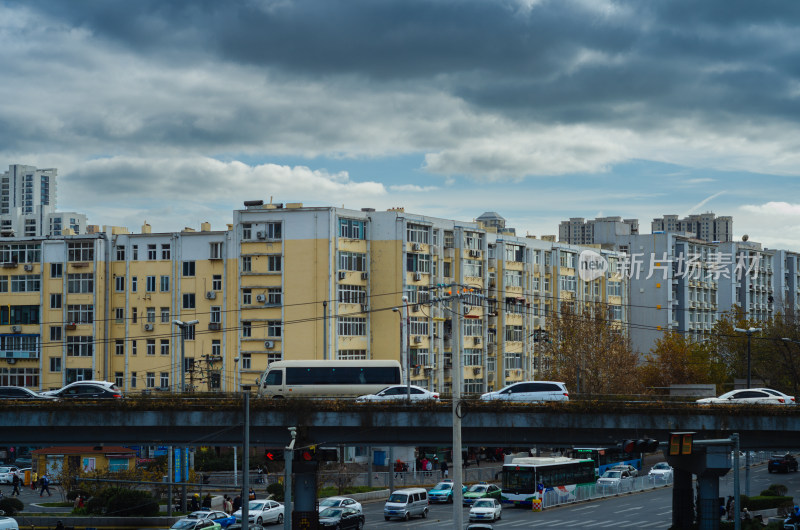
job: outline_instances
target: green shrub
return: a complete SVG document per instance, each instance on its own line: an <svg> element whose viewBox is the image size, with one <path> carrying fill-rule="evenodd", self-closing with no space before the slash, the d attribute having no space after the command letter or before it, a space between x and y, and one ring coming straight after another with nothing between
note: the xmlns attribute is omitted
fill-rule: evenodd
<svg viewBox="0 0 800 530"><path fill-rule="evenodd" d="M284 489L283 484L277 482L268 485L266 490L268 494L272 494L274 500L281 502L284 500Z"/></svg>
<svg viewBox="0 0 800 530"><path fill-rule="evenodd" d="M789 496L753 496L755 497L750 497L743 501L742 508L746 508L750 511L764 510L768 509L777 508L793 504L793 497Z"/></svg>
<svg viewBox="0 0 800 530"><path fill-rule="evenodd" d="M106 507L105 515L126 517L127 516L137 516L141 517L156 516L159 514L159 504L154 500L149 492L137 490L127 490L118 488L123 491L119 491L114 495L109 497Z"/></svg>
<svg viewBox="0 0 800 530"><path fill-rule="evenodd" d="M24 509L24 504L18 498L12 497L6 497L1 499L0 500L0 509L8 516L12 516Z"/></svg>
<svg viewBox="0 0 800 530"><path fill-rule="evenodd" d="M769 486L766 490L764 490L759 494L762 496L785 496L789 490L786 486L778 484L774 484Z"/></svg>

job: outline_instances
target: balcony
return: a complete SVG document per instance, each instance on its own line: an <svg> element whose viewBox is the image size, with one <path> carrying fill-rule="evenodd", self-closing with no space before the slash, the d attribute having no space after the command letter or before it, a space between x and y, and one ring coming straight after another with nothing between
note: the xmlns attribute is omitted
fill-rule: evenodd
<svg viewBox="0 0 800 530"><path fill-rule="evenodd" d="M39 351L21 351L13 350L11 351L0 351L0 359L39 359Z"/></svg>

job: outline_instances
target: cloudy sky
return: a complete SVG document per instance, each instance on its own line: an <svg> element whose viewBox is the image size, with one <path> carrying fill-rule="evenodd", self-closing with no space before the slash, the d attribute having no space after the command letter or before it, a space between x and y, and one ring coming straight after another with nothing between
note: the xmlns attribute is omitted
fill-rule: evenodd
<svg viewBox="0 0 800 530"><path fill-rule="evenodd" d="M407 211L470 221L488 209L499 212L522 234L555 234L560 219L616 215L639 218L646 232L653 216L707 212L734 216L734 232L773 247L800 249L800 2L733 0L483 0L132 0L0 0L0 167L18 163L59 168L59 209L87 212L90 223L127 226L137 231L145 219L161 232L209 221L221 230L244 200L258 199L355 208L404 206Z"/></svg>

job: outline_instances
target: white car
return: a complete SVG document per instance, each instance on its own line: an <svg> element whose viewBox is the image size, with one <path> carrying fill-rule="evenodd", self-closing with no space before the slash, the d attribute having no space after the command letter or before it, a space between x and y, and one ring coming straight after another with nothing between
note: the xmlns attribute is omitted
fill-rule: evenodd
<svg viewBox="0 0 800 530"><path fill-rule="evenodd" d="M348 497L333 496L322 500L319 503L319 512L321 512L325 509L330 508L346 507L354 509L360 513L363 513L362 506L361 504L353 499Z"/></svg>
<svg viewBox="0 0 800 530"><path fill-rule="evenodd" d="M654 465L649 472L648 475L649 476L656 481L670 482L673 478L673 468L665 462L661 462Z"/></svg>
<svg viewBox="0 0 800 530"><path fill-rule="evenodd" d="M16 520L10 517L3 516L4 512L0 509L0 530L19 530L19 526Z"/></svg>
<svg viewBox="0 0 800 530"><path fill-rule="evenodd" d="M638 476L638 471L636 467L630 464L620 464L608 469L628 471L629 475L634 478Z"/></svg>
<svg viewBox="0 0 800 530"><path fill-rule="evenodd" d="M408 395L408 387L405 385L395 385L383 389L375 394L363 395L356 398L356 402L398 401L407 399ZM432 392L418 386L410 385L410 397L412 401L425 400L439 400L439 396L438 392Z"/></svg>
<svg viewBox="0 0 800 530"><path fill-rule="evenodd" d="M2 466L0 469L0 483L7 484L11 484L13 480L13 475L20 471L18 467L14 466Z"/></svg>
<svg viewBox="0 0 800 530"><path fill-rule="evenodd" d="M749 389L740 389L731 391L717 397L703 398L695 401L699 404L764 404L787 405L795 405L795 400L794 396L790 396L769 388L753 388Z"/></svg>
<svg viewBox="0 0 800 530"><path fill-rule="evenodd" d="M569 401L569 395L565 383L561 382L545 381L528 381L515 383L500 390L483 394L480 399L488 401L497 400L524 402L553 401Z"/></svg>
<svg viewBox="0 0 800 530"><path fill-rule="evenodd" d="M248 505L248 519L250 523L254 523L260 525L273 522L280 524L284 519L284 506L276 501L268 500L251 500ZM242 512L240 508L233 514L237 522L242 522Z"/></svg>
<svg viewBox="0 0 800 530"><path fill-rule="evenodd" d="M470 509L469 516L469 521L495 521L501 519L502 509L501 503L497 499L491 498L477 499Z"/></svg>
<svg viewBox="0 0 800 530"><path fill-rule="evenodd" d="M611 469L603 473L603 475L596 481L596 488L602 492L614 491L612 492L627 491L632 490L634 479L627 470Z"/></svg>

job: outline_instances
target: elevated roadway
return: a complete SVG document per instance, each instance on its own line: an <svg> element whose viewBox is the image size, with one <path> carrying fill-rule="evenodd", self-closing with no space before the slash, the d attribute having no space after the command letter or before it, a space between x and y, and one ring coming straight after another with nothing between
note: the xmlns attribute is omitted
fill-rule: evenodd
<svg viewBox="0 0 800 530"><path fill-rule="evenodd" d="M697 438L726 438L732 433L740 433L742 449L780 449L800 446L800 406L700 406L690 403L576 401L533 405L486 403L465 400L460 407L463 445L498 446L525 446L539 444L553 446L584 445L612 445L626 438L645 437L666 441L670 431L697 431ZM220 396L183 398L172 394L158 397L90 402L1 403L0 422L3 443L9 445L88 445L111 444L167 445L236 445L242 443L245 415L242 398ZM250 440L251 445L284 446L289 442L288 426L297 427L301 439L320 444L376 445L448 445L452 443L452 415L450 402L415 404L357 404L350 401L314 401L302 400L270 401L251 399L249 408Z"/></svg>

